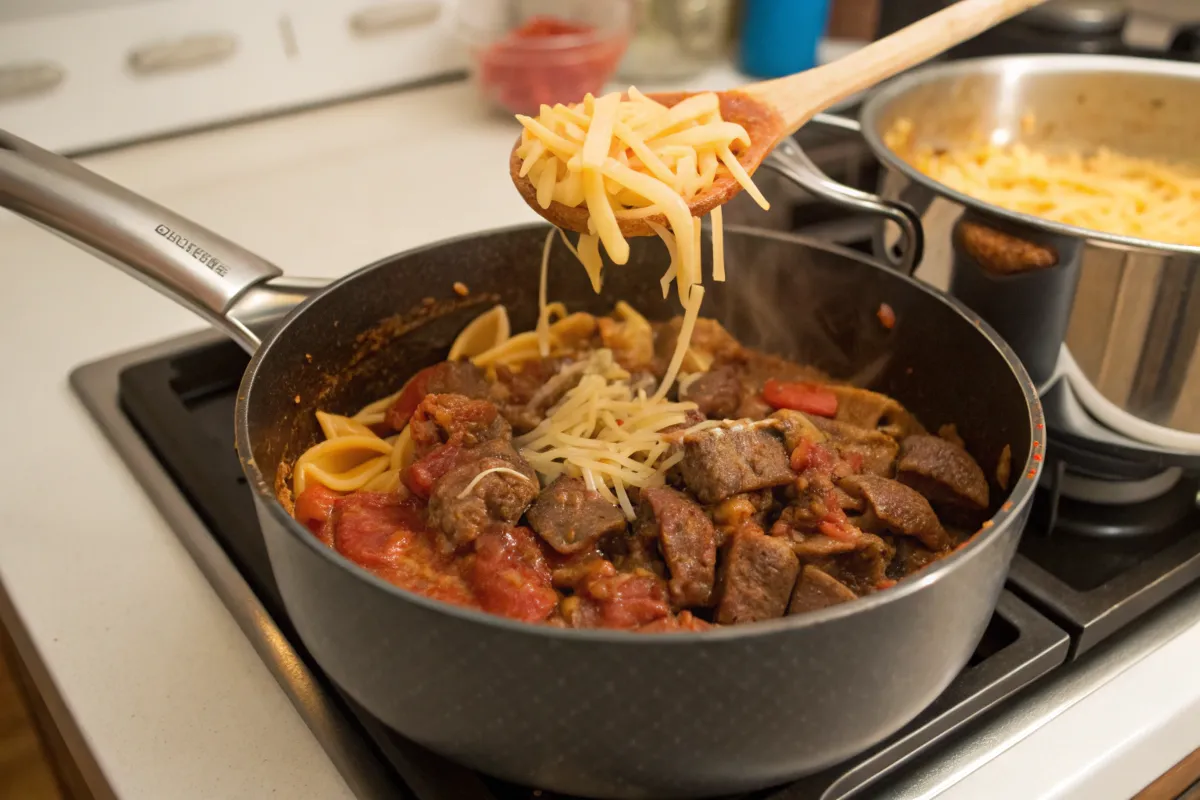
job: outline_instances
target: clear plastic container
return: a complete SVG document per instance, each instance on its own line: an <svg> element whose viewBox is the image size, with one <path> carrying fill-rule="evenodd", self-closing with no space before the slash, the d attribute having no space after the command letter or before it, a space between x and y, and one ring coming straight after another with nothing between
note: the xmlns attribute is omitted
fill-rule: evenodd
<svg viewBox="0 0 1200 800"><path fill-rule="evenodd" d="M598 94L613 75L629 43L632 13L629 0L458 0L456 27L459 37L471 52L472 76L483 98L492 106L507 113L537 114L541 104L580 102L586 93Z"/></svg>

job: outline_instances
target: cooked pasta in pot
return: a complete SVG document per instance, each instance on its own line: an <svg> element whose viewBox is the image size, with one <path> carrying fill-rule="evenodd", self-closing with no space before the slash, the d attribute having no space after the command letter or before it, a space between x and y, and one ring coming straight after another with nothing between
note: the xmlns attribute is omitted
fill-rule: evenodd
<svg viewBox="0 0 1200 800"><path fill-rule="evenodd" d="M1017 143L1006 145L987 143L964 147L940 148L912 145L912 121L901 119L886 133L886 145L931 179L971 197L1002 208L1090 230L1169 244L1200 246L1200 167L1131 156L1102 146L1090 152L1053 150Z"/></svg>

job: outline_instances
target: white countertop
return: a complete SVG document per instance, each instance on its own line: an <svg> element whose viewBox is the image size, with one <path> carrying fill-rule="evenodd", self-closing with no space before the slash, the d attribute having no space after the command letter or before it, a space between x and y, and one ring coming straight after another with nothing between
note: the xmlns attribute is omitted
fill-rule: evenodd
<svg viewBox="0 0 1200 800"><path fill-rule="evenodd" d="M0 363L5 364L7 413L0 416L3 523L0 527L0 578L28 643L69 716L114 794L122 798L349 798L350 791L194 563L67 387L67 372L81 363L202 327L197 320L156 293L24 221L0 216L0 253L8 283L0 315ZM296 275L335 277L390 253L453 235L534 219L508 183L506 154L517 131L512 122L476 112L465 84L427 88L139 146L84 159L85 165L240 242ZM946 793L945 797L1126 797L1200 744L1199 624ZM461 158L453 174L442 174L433 155L453 152ZM437 140L424 140L418 119L441 123Z"/></svg>

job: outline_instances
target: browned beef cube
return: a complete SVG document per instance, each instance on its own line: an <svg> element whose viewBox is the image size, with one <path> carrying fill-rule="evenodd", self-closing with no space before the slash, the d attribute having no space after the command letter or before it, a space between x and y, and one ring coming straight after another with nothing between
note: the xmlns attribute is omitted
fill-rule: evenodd
<svg viewBox="0 0 1200 800"><path fill-rule="evenodd" d="M813 416L810 421L826 435L825 444L836 452L840 458L851 462L859 471L874 475L891 476L899 445L894 438L877 430L864 428L847 423Z"/></svg>
<svg viewBox="0 0 1200 800"><path fill-rule="evenodd" d="M805 565L792 593L787 614L795 614L813 611L855 599L857 595L843 584L819 568L811 565Z"/></svg>
<svg viewBox="0 0 1200 800"><path fill-rule="evenodd" d="M921 494L899 482L874 475L857 475L842 479L838 485L851 495L865 501L865 509L860 515L851 517L851 521L863 530L875 533L890 533L918 538L926 547L936 551L947 549L951 544L950 539L927 500Z"/></svg>
<svg viewBox="0 0 1200 800"><path fill-rule="evenodd" d="M417 406L408 424L410 429L413 442L421 452L451 441L463 447L472 447L494 439L511 440L512 428L491 401L474 399L458 394L428 394Z"/></svg>
<svg viewBox="0 0 1200 800"><path fill-rule="evenodd" d="M857 542L858 546L854 550L821 558L813 559L810 563L818 567L860 596L877 590L887 578L886 570L895 553L895 548L882 538L871 533L863 533Z"/></svg>
<svg viewBox="0 0 1200 800"><path fill-rule="evenodd" d="M643 540L656 539L669 572L668 588L671 601L676 608L710 605L714 585L717 556L716 533L711 521L698 504L682 493L667 487L652 487L642 490L635 528L636 537Z"/></svg>
<svg viewBox="0 0 1200 800"><path fill-rule="evenodd" d="M758 529L748 525L737 532L730 543L723 565L721 596L716 615L717 623L730 624L782 617L787 608L800 567L799 561L785 540L768 536Z"/></svg>
<svg viewBox="0 0 1200 800"><path fill-rule="evenodd" d="M962 448L940 437L921 435L907 437L902 441L897 466L897 479L923 495L940 511L945 508L976 512L985 511L989 503L989 489L986 477L977 462Z"/></svg>
<svg viewBox="0 0 1200 800"><path fill-rule="evenodd" d="M696 403L700 412L709 418L722 419L734 417L742 401L743 389L741 381L734 369L730 367L721 367L702 375L694 380L681 395L681 400Z"/></svg>
<svg viewBox="0 0 1200 800"><path fill-rule="evenodd" d="M482 369L469 362L457 361L445 361L434 365L418 373L406 384L398 399L386 413L386 422L394 431L400 431L407 424L416 404L427 394L454 394L473 399L483 399L489 397L491 387Z"/></svg>
<svg viewBox="0 0 1200 800"><path fill-rule="evenodd" d="M433 485L428 508L429 522L442 532L444 549L451 553L474 541L487 526L497 522L515 524L538 495L540 487L535 471L507 442L494 441L478 448L464 451L455 465Z"/></svg>
<svg viewBox="0 0 1200 800"><path fill-rule="evenodd" d="M712 428L688 436L685 442L684 457L680 464L683 479L689 490L704 504L717 503L734 495L787 484L796 478L789 466L789 456L777 432L766 427L743 425Z"/></svg>
<svg viewBox="0 0 1200 800"><path fill-rule="evenodd" d="M563 475L542 491L527 515L529 524L539 536L556 551L563 554L572 554L586 549L603 536L623 532L626 526L626 520L621 510L604 499L597 492L589 490L583 480Z"/></svg>

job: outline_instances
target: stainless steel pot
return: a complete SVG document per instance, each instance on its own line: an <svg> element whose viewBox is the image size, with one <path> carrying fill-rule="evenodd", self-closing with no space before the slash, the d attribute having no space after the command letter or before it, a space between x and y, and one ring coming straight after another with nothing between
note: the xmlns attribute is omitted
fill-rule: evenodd
<svg viewBox="0 0 1200 800"><path fill-rule="evenodd" d="M1129 154L1178 161L1194 161L1200 125L1200 65L1126 57L1034 55L959 61L919 68L877 89L867 99L860 115L862 135L885 167L879 192L883 201L902 201L920 214L927 248L918 275L955 295L987 319L1014 348L1041 389L1064 377L1089 412L1107 426L1138 441L1181 451L1200 451L1200 247L1171 245L1082 229L1003 209L968 197L921 174L885 142L885 135L899 119L913 122L910 144L944 147L969 144L983 136L994 142L1022 142L1032 146L1087 151L1103 146ZM878 250L888 251L897 234L881 224Z"/></svg>

